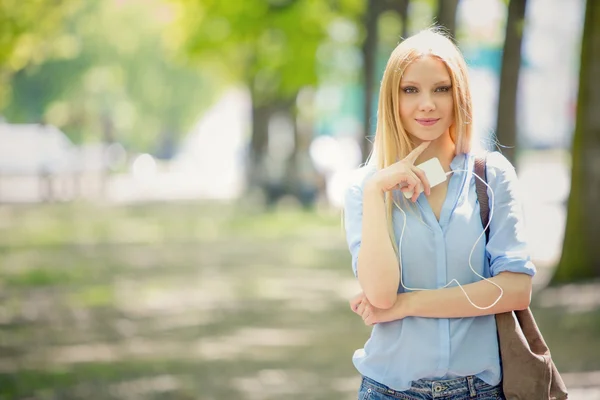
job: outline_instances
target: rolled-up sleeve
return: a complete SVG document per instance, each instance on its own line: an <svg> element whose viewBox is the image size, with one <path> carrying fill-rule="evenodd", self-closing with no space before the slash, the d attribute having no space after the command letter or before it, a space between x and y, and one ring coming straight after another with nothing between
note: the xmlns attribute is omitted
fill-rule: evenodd
<svg viewBox="0 0 600 400"><path fill-rule="evenodd" d="M347 244L352 258L352 268L355 276L357 276L357 269L358 255L361 243L363 206L363 195L362 188L357 184L353 184L347 188L344 199L344 224Z"/></svg>
<svg viewBox="0 0 600 400"><path fill-rule="evenodd" d="M494 196L490 227L490 235L486 248L490 262L490 270L492 277L506 271L526 274L533 276L536 272L536 268L531 261L527 243L527 239L518 179L514 167L502 154L495 152L489 154L487 160L487 179ZM492 207L492 194L489 187L488 194Z"/></svg>

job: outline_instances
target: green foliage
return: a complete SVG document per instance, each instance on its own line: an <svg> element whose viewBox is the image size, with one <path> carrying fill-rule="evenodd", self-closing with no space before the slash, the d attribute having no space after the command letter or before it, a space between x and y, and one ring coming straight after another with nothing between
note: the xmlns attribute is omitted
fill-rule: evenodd
<svg viewBox="0 0 600 400"><path fill-rule="evenodd" d="M349 0L335 3L319 0L251 0L240 2L229 2L217 0L171 0L181 6L176 22L181 30L178 39L185 50L200 62L216 66L228 77L242 82L251 88L254 100L258 103L268 102L274 99L285 99L296 94L303 86L316 84L319 45L327 38L330 24L340 13L356 13L362 2Z"/></svg>
<svg viewBox="0 0 600 400"><path fill-rule="evenodd" d="M58 38L62 29L62 22L75 12L83 4L75 0L32 0L28 1L14 0L0 0L0 107L7 102L10 95L10 89L6 84L14 73L21 70L29 65L39 64L49 57L60 56L62 43Z"/></svg>
<svg viewBox="0 0 600 400"><path fill-rule="evenodd" d="M119 140L132 150L153 152L163 142L174 143L187 130L213 98L218 82L213 82L200 70L187 64L185 59L179 57L166 39L169 10L163 1L158 0L145 2L127 1L88 2L69 19L60 38L56 55L35 66L20 71L11 81L12 99L3 112L10 122L29 122L46 121L60 127L77 143L104 140Z"/></svg>
<svg viewBox="0 0 600 400"><path fill-rule="evenodd" d="M37 63L57 49L48 41L48 37L60 32L63 20L74 12L82 4L74 0L31 0L26 2L19 0L0 0L0 69L4 71L18 71L31 62Z"/></svg>

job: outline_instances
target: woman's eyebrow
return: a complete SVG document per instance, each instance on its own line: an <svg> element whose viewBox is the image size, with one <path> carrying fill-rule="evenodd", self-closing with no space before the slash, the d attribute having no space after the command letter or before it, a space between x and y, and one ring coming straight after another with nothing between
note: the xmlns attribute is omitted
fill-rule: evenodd
<svg viewBox="0 0 600 400"><path fill-rule="evenodd" d="M434 86L440 85L443 84L451 84L451 81L446 79L435 83ZM412 84L417 86L421 85L419 83L412 81L405 80L407 81L401 81L401 84Z"/></svg>

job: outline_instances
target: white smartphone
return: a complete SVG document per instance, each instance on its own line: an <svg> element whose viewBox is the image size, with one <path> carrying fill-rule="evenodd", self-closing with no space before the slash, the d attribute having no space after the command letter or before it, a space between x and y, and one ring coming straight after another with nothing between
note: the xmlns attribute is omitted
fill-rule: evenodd
<svg viewBox="0 0 600 400"><path fill-rule="evenodd" d="M430 184L431 188L443 182L448 178L438 158L434 157L416 166L418 168L424 171ZM406 199L411 198L414 192L403 192ZM422 192L422 190L418 193Z"/></svg>

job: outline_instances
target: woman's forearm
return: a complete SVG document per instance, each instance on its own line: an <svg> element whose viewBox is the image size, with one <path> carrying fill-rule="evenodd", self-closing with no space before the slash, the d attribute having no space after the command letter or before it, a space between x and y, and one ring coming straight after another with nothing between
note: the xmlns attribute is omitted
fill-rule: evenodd
<svg viewBox="0 0 600 400"><path fill-rule="evenodd" d="M503 294L499 301L493 306L483 310L475 307L470 303L463 292L458 286L454 287L427 291L418 291L399 294L393 309L389 310L392 314L391 320L401 319L408 316L438 318L454 318L471 317L501 313L514 310L524 309L528 307L531 299L531 277L527 274L504 272L495 277L490 279L503 289ZM462 286L473 303L480 307L487 307L496 301L501 292L495 285L483 280Z"/></svg>
<svg viewBox="0 0 600 400"><path fill-rule="evenodd" d="M358 258L357 272L359 282L368 300L373 306L384 309L392 307L396 301L399 282L399 264L388 233L384 195L382 191L373 183L367 183L364 188L363 195L363 213L362 240Z"/></svg>

